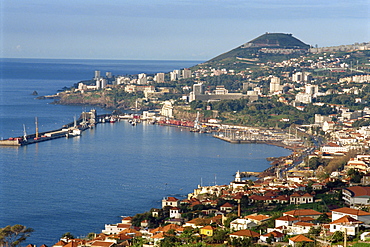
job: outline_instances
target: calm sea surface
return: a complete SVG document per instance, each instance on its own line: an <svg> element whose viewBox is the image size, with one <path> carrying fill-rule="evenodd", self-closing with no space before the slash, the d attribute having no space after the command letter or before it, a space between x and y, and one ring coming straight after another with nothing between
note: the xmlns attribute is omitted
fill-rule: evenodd
<svg viewBox="0 0 370 247"><path fill-rule="evenodd" d="M63 138L23 147L0 147L0 227L16 224L23 224L36 230L26 243L53 245L66 232L70 232L76 236L83 236L91 232L101 232L105 225L120 222L120 216L132 216L161 206L160 202L162 198L169 195L181 198L187 195L202 181L203 185L228 184L237 170L246 171L261 171L270 166L265 157L288 155L289 151L279 147L251 144L235 145L220 141L207 134L190 133L177 128L143 124L134 127L124 121L113 124L107 123L98 125L95 129L85 131L82 136L70 139ZM0 59L0 138L5 138L23 135L23 124L28 133L35 133L35 117L38 117L40 131L57 129L67 122L72 122L74 115L78 116L84 110L91 110L87 107L52 105L50 100L36 100L32 93L35 89L40 95L53 94L65 86L70 86L79 81L93 78L95 70L110 71L115 75L164 72L190 67L200 61L122 61L100 60L57 60L35 59ZM106 113L103 109L97 109L98 114Z"/></svg>

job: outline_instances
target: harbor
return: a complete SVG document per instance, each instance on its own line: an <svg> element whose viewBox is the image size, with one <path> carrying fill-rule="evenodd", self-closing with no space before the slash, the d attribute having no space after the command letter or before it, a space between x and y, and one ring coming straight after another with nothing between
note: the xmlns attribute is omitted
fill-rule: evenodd
<svg viewBox="0 0 370 247"><path fill-rule="evenodd" d="M36 129L35 134L27 134L25 126L24 126L24 132L23 136L15 137L11 137L4 140L0 140L0 146L23 146L32 144L51 140L59 138L68 138L78 136L80 136L83 131L87 129L92 128L99 122L102 122L98 119L101 119L107 117L106 115L97 116L96 110L92 110L89 112L82 112L82 113L79 119L75 118L73 122L64 125L58 129L45 132L38 132L38 121L36 117L35 120Z"/></svg>

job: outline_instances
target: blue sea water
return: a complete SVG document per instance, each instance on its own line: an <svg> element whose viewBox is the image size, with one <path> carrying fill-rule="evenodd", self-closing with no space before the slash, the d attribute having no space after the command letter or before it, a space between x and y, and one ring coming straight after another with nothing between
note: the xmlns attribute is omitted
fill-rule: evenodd
<svg viewBox="0 0 370 247"><path fill-rule="evenodd" d="M202 180L203 185L226 184L232 180L236 171L261 171L270 166L265 157L288 155L290 151L274 146L253 144L237 145L223 142L207 134L193 133L173 127L165 127L143 123L134 127L124 121L113 123L98 124L95 129L84 131L82 136L70 139L63 138L23 147L0 147L0 227L16 224L22 224L36 229L26 243L54 245L64 232L70 232L76 236L86 235L90 232L101 232L105 224L118 223L122 215L132 216L161 206L160 202L162 198L169 195L181 198L193 191ZM52 94L65 86L70 86L78 81L92 78L95 70L110 71L114 74L129 74L166 72L196 65L198 61L120 61L98 60L56 60L34 59L1 59L0 104L0 137L5 138L22 135L24 123L28 133L34 133L34 118L38 117L40 132L55 129L73 120L73 116L90 109L78 106L66 106L50 104L52 100L35 100L31 94L35 89L41 95ZM97 109L99 115L107 111Z"/></svg>

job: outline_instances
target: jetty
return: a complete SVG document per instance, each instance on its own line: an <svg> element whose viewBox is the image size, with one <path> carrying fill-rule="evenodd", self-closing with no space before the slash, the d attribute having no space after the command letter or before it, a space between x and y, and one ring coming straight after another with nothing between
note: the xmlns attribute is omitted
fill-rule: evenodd
<svg viewBox="0 0 370 247"><path fill-rule="evenodd" d="M64 137L72 137L81 135L82 131L93 127L97 123L98 123L100 118L105 117L107 115L97 116L96 110L92 110L89 112L83 112L78 120L75 119L74 122L69 123L64 125L59 129L54 130L45 132L40 132L39 134L38 128L38 124L37 117L35 122L36 124L36 133L28 135L25 130L25 125L24 128L24 135L17 137L12 137L4 140L0 140L0 146L22 146L51 140Z"/></svg>

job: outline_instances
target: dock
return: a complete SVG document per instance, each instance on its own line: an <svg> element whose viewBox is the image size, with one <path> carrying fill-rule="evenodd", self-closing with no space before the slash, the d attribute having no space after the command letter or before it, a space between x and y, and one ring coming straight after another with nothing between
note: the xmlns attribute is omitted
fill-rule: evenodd
<svg viewBox="0 0 370 247"><path fill-rule="evenodd" d="M85 129L91 128L98 123L98 119L102 117L106 117L106 115L98 116L95 110L88 112L83 112L78 120L74 119L76 121L63 125L62 128L50 131L38 133L38 129L37 118L36 121L36 134L27 135L25 132L23 136L16 137L12 137L4 140L0 140L0 146L23 146L32 144L51 140L59 138L67 137L67 138L81 135L82 131L87 130Z"/></svg>

